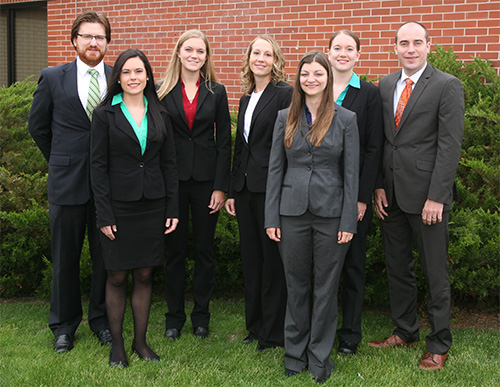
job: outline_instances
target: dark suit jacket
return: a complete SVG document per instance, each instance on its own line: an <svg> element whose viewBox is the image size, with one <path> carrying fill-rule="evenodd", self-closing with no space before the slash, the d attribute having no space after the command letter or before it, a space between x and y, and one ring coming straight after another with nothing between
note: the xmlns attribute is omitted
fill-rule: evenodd
<svg viewBox="0 0 500 387"><path fill-rule="evenodd" d="M49 164L48 189L48 199L50 203L60 205L79 205L87 203L91 197L89 166L90 127L91 123L79 98L77 86L77 69L75 61L42 70L34 96L29 118L29 131ZM105 65L106 78L110 76L111 66Z"/></svg>
<svg viewBox="0 0 500 387"><path fill-rule="evenodd" d="M394 93L396 85L401 76L400 70L381 79L379 86L383 104L385 140L381 178L377 183L378 188L384 188L390 206L395 193L399 207L405 212L412 214L420 214L427 199L445 204L444 211L451 209L453 187L456 170L460 158L464 119L464 94L461 82L456 78L440 71L428 64L414 88L403 113L397 133L394 121Z"/></svg>
<svg viewBox="0 0 500 387"><path fill-rule="evenodd" d="M350 87L341 106L356 113L360 145L360 171L358 201L371 205L372 194L374 189L381 158L384 138L382 110L382 102L378 88L374 85L368 82L361 80L359 89Z"/></svg>
<svg viewBox="0 0 500 387"><path fill-rule="evenodd" d="M304 113L300 130L296 132L290 149L283 145L288 109L279 112L274 131L266 193L265 218L265 228L280 227L280 215L291 216L300 216L308 210L315 215L323 217L340 217L339 231L355 233L357 228L357 206L359 171L359 140L355 113L335 104L335 115L320 147L312 146L305 136L309 130Z"/></svg>
<svg viewBox="0 0 500 387"><path fill-rule="evenodd" d="M172 91L168 94L162 100L168 111L172 122L176 149L178 177L180 181L186 181L192 178L196 181L214 181L213 189L227 192L229 187L229 180L231 149L231 124L226 91L224 85L217 83L212 83L212 90L210 91L206 82L202 77L199 90L198 104L192 130L189 129L184 112L182 96L182 88L180 79Z"/></svg>
<svg viewBox="0 0 500 387"><path fill-rule="evenodd" d="M175 163L175 149L171 124L166 112L162 113L166 127L166 135L159 137L153 135L155 129L152 114L148 110L148 129L146 149L142 156L138 139L132 127L122 112L119 104L113 106L109 104L104 106L96 108L93 114L91 142L91 178L97 212L97 226L102 227L116 224L111 205L111 200L127 202L140 200L141 198L152 199L166 198L166 218L178 218L178 182Z"/></svg>
<svg viewBox="0 0 500 387"><path fill-rule="evenodd" d="M241 97L238 112L238 123L235 144L229 197L233 196L233 191L240 192L246 183L248 190L255 193L264 193L266 188L269 158L272 142L272 135L278 111L287 108L290 104L293 91L293 87L283 81L276 84L270 82L262 94L253 112L248 143L244 137L244 119L250 96L245 94Z"/></svg>

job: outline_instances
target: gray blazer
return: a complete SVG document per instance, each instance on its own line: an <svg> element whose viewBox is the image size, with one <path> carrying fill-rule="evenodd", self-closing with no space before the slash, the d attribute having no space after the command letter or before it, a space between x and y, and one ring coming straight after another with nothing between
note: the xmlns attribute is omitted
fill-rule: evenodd
<svg viewBox="0 0 500 387"><path fill-rule="evenodd" d="M308 210L315 215L323 217L340 217L339 231L355 233L357 226L357 206L359 171L359 137L355 113L335 104L335 115L320 147L313 146L305 136L309 130L305 115L302 118L301 129L296 131L291 148L284 147L284 138L288 109L279 111L275 126L269 165L265 211L265 228L280 227L280 215L289 216L300 216Z"/></svg>
<svg viewBox="0 0 500 387"><path fill-rule="evenodd" d="M399 206L405 213L420 214L427 199L444 204L445 211L451 209L453 187L456 170L460 158L464 119L464 94L462 84L457 78L436 69L428 64L414 88L403 113L398 130L395 130L394 115L394 92L397 82L401 76L400 70L381 79L379 86L383 105L385 139L382 168L376 188L384 188L390 206L395 195Z"/></svg>

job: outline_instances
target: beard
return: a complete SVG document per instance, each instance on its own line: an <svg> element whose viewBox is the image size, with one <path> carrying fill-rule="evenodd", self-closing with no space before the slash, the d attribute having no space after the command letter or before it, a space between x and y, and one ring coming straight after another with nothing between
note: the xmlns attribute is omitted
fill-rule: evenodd
<svg viewBox="0 0 500 387"><path fill-rule="evenodd" d="M79 59L90 67L94 67L102 61L105 55L106 51L106 47L93 46L79 47L77 45L76 49Z"/></svg>

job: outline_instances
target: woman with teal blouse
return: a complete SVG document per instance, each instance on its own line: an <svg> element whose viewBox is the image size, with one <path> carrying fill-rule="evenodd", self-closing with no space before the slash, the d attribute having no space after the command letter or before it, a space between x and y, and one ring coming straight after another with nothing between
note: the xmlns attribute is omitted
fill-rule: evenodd
<svg viewBox="0 0 500 387"><path fill-rule="evenodd" d="M122 334L123 319L126 305L126 292L129 272L132 272L133 282L131 301L134 323L134 337L131 349L142 359L148 361L159 361L159 356L146 344L146 333L151 301L153 268L164 263L164 235L175 230L178 222L178 184L172 128L167 114L157 97L151 67L146 57L140 50L130 49L119 55L108 83L108 94L100 106L93 113L91 135L91 181L97 213L97 226L101 231L101 241L105 265L108 272L106 291L106 305L112 338L112 347L109 360L111 366L123 368L128 366Z"/></svg>

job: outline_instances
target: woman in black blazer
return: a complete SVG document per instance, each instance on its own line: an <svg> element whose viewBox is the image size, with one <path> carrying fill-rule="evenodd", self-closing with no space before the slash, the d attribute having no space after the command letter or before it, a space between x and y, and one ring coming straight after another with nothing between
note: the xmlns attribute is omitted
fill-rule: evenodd
<svg viewBox="0 0 500 387"><path fill-rule="evenodd" d="M287 108L290 104L293 88L286 81L284 56L276 41L269 36L264 35L256 38L251 42L244 57L241 75L245 93L240 99L237 130L229 195L225 207L229 214L237 216L239 228L241 255L245 293L245 313L248 336L242 341L247 344L258 340L257 350L261 350L284 345L283 339L284 319L286 304L286 288L283 267L276 242L270 240L265 233L264 218L265 193L269 160L274 124L279 110Z"/></svg>
<svg viewBox="0 0 500 387"><path fill-rule="evenodd" d="M339 343L339 352L343 354L355 354L362 337L361 322L365 290L366 238L372 218L372 195L381 158L384 135L383 130L382 103L378 87L360 79L353 70L360 56L360 40L356 34L348 30L341 30L333 34L329 43L329 58L334 76L334 98L336 103L356 113L360 144L360 169L358 203L358 220L357 233L353 239L344 263L342 283L342 310L343 318L342 327L337 332Z"/></svg>
<svg viewBox="0 0 500 387"><path fill-rule="evenodd" d="M170 121L156 94L151 67L145 55L140 50L130 49L120 54L114 66L108 85L108 93L102 104L93 113L91 132L91 180L97 212L97 225L101 231L101 241L106 268L108 272L106 291L106 305L112 340L109 363L113 366L123 368L128 366L122 335L122 326L126 303L126 292L129 272L132 271L133 281L131 303L134 320L134 338L131 348L145 361L158 361L160 357L146 344L146 333L151 300L153 267L163 264L164 252L164 235L174 231L178 222L178 184L175 163L175 149Z"/></svg>
<svg viewBox="0 0 500 387"><path fill-rule="evenodd" d="M195 263L193 281L194 306L191 316L194 334L199 338L205 338L208 334L210 316L209 305L215 282L214 235L219 211L224 204L225 194L228 190L231 149L231 124L226 91L223 85L218 83L214 70L209 42L203 33L197 30L189 30L182 35L176 45L164 79L158 91L158 96L167 109L172 121L176 148L179 188L179 225L175 236L167 236L167 254L165 274L166 280L166 298L168 307L165 336L174 341L179 337L186 319L184 304L185 270L188 241L188 228L190 209L195 253L194 259Z"/></svg>
<svg viewBox="0 0 500 387"><path fill-rule="evenodd" d="M285 320L285 352L284 356L285 376L292 377L307 368L318 383L323 383L331 375L334 365L329 356L333 346L338 316L337 305L337 293L343 262L351 240L356 230L356 214L358 186L359 142L355 114L333 103L333 79L328 59L322 51L312 51L302 58L296 73L294 90L290 108L279 112L274 130L266 191L265 214L265 225L268 236L279 244L286 279L287 293L287 304Z"/></svg>

